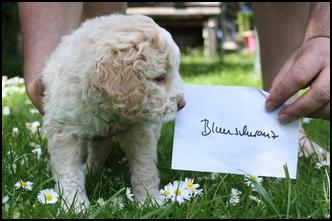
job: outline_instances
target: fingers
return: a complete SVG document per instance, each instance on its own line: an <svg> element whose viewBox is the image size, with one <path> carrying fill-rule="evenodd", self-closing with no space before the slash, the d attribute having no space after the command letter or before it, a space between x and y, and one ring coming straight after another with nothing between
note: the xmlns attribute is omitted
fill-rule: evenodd
<svg viewBox="0 0 332 221"><path fill-rule="evenodd" d="M316 55L311 52L304 52L298 59L285 75L283 75L281 80L278 80L274 85L270 91L270 94L266 101L266 109L269 111L273 111L306 85L317 75L322 67L322 62L314 56Z"/></svg>
<svg viewBox="0 0 332 221"><path fill-rule="evenodd" d="M287 123L291 121L299 118L313 113L317 111L327 104L330 100L330 89L329 85L330 79L330 75L329 77L330 72L328 68L325 68L319 75L316 80L308 91L294 102L284 109L279 113L279 120L283 123ZM318 113L322 112L326 112L326 107Z"/></svg>
<svg viewBox="0 0 332 221"><path fill-rule="evenodd" d="M308 115L308 117L313 118L321 118L326 120L330 120L330 102L328 103L318 110Z"/></svg>
<svg viewBox="0 0 332 221"><path fill-rule="evenodd" d="M329 103L325 105L325 106L318 110L308 115L308 117L313 118L321 118L326 120L330 120L330 101Z"/></svg>
<svg viewBox="0 0 332 221"><path fill-rule="evenodd" d="M270 90L280 83L280 82L285 76L289 71L293 65L295 60L296 53L294 53L286 62L285 64L275 78L272 83Z"/></svg>

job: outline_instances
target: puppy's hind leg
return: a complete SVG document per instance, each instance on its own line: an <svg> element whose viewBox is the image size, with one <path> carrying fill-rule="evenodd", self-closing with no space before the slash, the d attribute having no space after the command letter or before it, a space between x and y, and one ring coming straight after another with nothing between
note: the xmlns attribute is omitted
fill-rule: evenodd
<svg viewBox="0 0 332 221"><path fill-rule="evenodd" d="M89 141L88 146L89 150L88 157L85 167L85 171L86 173L90 171L94 173L98 172L101 167L102 167L106 160L109 155L111 148L111 138L106 138L108 139L103 139L91 141Z"/></svg>

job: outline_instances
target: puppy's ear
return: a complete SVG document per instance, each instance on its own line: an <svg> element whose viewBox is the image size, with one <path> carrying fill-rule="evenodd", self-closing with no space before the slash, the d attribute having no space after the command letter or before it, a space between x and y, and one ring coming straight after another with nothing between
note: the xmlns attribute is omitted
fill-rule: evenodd
<svg viewBox="0 0 332 221"><path fill-rule="evenodd" d="M141 53L142 49L139 48L136 42L130 42L126 44L122 44L120 48L110 48L105 51L104 55L100 58L95 66L91 81L93 86L94 86L105 96L111 101L115 109L116 109L126 116L134 115L140 112L146 102L146 89L144 73L139 69L140 63L144 61L144 57Z"/></svg>

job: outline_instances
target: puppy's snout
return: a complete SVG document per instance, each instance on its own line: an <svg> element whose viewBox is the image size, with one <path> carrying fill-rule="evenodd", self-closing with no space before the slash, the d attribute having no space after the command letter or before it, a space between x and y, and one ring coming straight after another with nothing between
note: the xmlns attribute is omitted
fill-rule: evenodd
<svg viewBox="0 0 332 221"><path fill-rule="evenodd" d="M178 102L177 107L178 105L178 110L181 110L185 105L185 101L182 97Z"/></svg>

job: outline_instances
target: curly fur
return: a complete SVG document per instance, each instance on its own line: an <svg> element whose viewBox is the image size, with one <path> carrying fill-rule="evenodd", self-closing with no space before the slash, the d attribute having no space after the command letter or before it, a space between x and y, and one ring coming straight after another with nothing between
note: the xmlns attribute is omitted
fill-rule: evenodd
<svg viewBox="0 0 332 221"><path fill-rule="evenodd" d="M99 17L85 22L74 32L64 37L59 45L49 58L44 68L42 77L45 88L44 105L45 109L44 126L48 134L48 149L50 154L53 173L59 188L67 202L71 202L77 193L75 204L78 209L82 204L88 207L89 201L85 192L85 184L84 165L82 161L82 148L86 143L90 146L87 166L92 169L98 168L106 158L110 148L110 139L87 141L92 138L111 134L120 141L121 146L125 152L130 164L131 178L134 193L139 200L143 200L150 194L157 197L159 180L156 165L157 158L156 149L162 123L174 119L180 101L184 102L179 69L180 53L170 34L165 30L157 25L151 18L140 15L112 15ZM160 76L165 76L160 80Z"/></svg>

